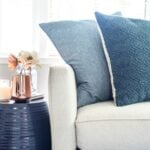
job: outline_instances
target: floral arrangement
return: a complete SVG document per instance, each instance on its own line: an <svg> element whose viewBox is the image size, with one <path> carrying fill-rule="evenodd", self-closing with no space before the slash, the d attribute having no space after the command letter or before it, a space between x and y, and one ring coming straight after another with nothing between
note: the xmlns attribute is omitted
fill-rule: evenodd
<svg viewBox="0 0 150 150"><path fill-rule="evenodd" d="M33 52L26 51L23 51L19 52L18 56L16 56L12 54L11 53L8 57L8 68L10 68L12 70L19 69L21 73L24 70L31 70L32 67L40 66L39 63L39 59L37 53L38 52L32 51Z"/></svg>

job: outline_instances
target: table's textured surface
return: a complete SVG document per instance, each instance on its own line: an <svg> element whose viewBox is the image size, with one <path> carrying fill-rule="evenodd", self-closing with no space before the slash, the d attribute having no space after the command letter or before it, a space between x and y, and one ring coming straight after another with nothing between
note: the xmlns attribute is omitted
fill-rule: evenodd
<svg viewBox="0 0 150 150"><path fill-rule="evenodd" d="M50 132L49 115L47 105L45 101L37 101L39 102L31 103L11 104L0 104L0 150L50 150L51 145Z"/></svg>

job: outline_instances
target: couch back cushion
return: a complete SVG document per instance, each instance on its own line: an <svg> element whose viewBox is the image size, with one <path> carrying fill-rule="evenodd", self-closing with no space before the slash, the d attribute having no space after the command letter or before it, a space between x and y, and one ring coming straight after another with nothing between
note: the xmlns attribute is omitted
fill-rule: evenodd
<svg viewBox="0 0 150 150"><path fill-rule="evenodd" d="M113 95L117 105L120 106L150 100L150 21L143 20L137 19L132 19L120 17L112 16L105 15L97 12L96 15L97 21L99 25L100 29L101 36L103 40L103 44L105 53L106 54L110 72L113 90Z"/></svg>
<svg viewBox="0 0 150 150"><path fill-rule="evenodd" d="M40 24L41 27L52 41L62 57L69 65L71 65L74 70L76 78L77 86L78 103L78 107L93 103L100 101L110 100L112 98L110 81L109 74L102 46L101 41L97 27L97 25L95 21L87 20L83 20L81 21L60 21L56 22L44 23Z"/></svg>

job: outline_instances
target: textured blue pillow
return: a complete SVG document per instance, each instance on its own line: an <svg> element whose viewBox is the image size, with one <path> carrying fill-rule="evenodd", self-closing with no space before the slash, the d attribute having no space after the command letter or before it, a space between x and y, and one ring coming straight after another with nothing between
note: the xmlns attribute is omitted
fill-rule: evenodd
<svg viewBox="0 0 150 150"><path fill-rule="evenodd" d="M94 103L99 101L103 101L112 99L110 79L109 77L109 73L102 46L98 30L96 21L87 20L84 20L80 21L61 21L48 23L44 23L40 24L41 27L52 41L63 58L69 65L71 65L75 72L77 84L78 106L78 107L89 104Z"/></svg>
<svg viewBox="0 0 150 150"><path fill-rule="evenodd" d="M100 13L96 12L95 15L100 28L100 33L102 38L104 38L103 41L104 50L107 57L110 72L112 76L111 77L113 91L113 95L117 105L120 106L150 100L150 22L145 20L133 19L119 17L113 16L104 15Z"/></svg>

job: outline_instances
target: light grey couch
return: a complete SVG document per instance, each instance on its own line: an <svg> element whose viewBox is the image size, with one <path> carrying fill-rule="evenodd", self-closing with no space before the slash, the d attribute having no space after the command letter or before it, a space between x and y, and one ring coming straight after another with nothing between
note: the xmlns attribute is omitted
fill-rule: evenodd
<svg viewBox="0 0 150 150"><path fill-rule="evenodd" d="M78 147L82 150L150 150L150 102L141 103L120 107L115 106L113 101L102 102L85 106L77 109L77 97L75 79L74 73L71 67L67 65L55 65L50 67L49 82L49 106L51 126L52 136L52 150L74 150Z"/></svg>

